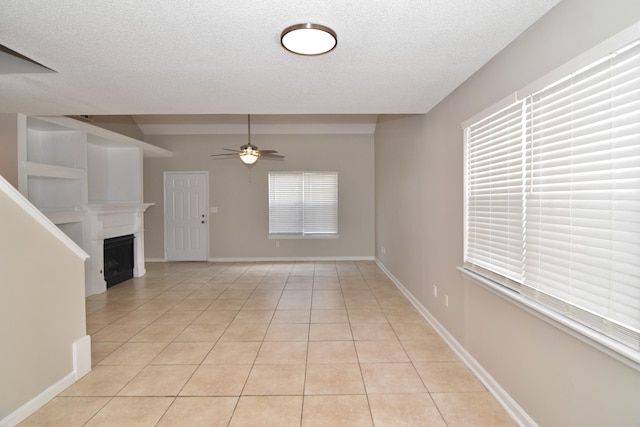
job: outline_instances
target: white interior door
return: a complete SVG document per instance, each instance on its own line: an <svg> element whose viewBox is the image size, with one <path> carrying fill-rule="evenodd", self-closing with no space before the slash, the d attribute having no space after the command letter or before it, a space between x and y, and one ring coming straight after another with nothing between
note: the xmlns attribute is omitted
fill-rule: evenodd
<svg viewBox="0 0 640 427"><path fill-rule="evenodd" d="M165 256L168 261L207 261L208 254L208 172L164 172Z"/></svg>

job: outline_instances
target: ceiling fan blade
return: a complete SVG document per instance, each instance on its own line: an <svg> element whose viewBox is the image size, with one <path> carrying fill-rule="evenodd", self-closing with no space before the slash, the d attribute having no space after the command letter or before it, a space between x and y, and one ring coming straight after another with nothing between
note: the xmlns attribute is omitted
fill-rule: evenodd
<svg viewBox="0 0 640 427"><path fill-rule="evenodd" d="M240 153L242 151L232 149L224 148L222 149L226 151L231 151L236 153Z"/></svg>
<svg viewBox="0 0 640 427"><path fill-rule="evenodd" d="M265 150L259 149L261 150L257 150L262 154L271 154L276 153L279 151L273 150Z"/></svg>
<svg viewBox="0 0 640 427"><path fill-rule="evenodd" d="M275 154L261 154L260 158L271 159L284 159L285 157L286 156Z"/></svg>
<svg viewBox="0 0 640 427"><path fill-rule="evenodd" d="M235 153L226 153L222 154L217 154L209 155L212 157L225 156L229 157L233 156L237 156L237 154Z"/></svg>

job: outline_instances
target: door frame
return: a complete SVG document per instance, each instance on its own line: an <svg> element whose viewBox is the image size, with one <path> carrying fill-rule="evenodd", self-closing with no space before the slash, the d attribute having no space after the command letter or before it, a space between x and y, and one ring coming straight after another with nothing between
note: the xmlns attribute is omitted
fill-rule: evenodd
<svg viewBox="0 0 640 427"><path fill-rule="evenodd" d="M163 238L163 250L165 262L169 262L167 254L168 254L167 247L168 223L166 214L167 210L166 189L166 182L167 176L174 175L204 175L205 179L205 192L204 196L205 214L206 237L205 242L205 258L202 260L192 260L195 261L203 261L207 262L209 259L210 234L209 219L209 171L163 171L163 221L164 225L163 230L164 235Z"/></svg>

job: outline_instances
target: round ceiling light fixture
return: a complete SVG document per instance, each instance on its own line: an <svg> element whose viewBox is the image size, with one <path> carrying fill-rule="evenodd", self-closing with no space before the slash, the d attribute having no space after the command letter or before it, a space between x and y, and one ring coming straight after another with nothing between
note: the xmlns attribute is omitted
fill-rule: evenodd
<svg viewBox="0 0 640 427"><path fill-rule="evenodd" d="M337 36L335 32L328 27L318 24L305 23L303 24L297 24L286 28L281 34L281 43L284 48L290 52L306 56L321 55L329 52L335 48L337 44Z"/></svg>

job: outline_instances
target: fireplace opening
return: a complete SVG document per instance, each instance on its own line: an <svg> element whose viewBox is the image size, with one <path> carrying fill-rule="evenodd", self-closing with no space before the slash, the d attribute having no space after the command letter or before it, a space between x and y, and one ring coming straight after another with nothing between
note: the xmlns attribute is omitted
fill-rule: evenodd
<svg viewBox="0 0 640 427"><path fill-rule="evenodd" d="M121 236L107 239L104 240L104 277L108 288L127 280L133 277L134 257L134 235Z"/></svg>

